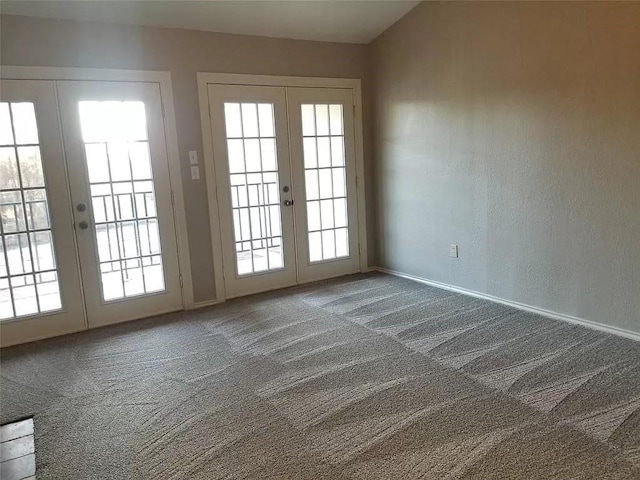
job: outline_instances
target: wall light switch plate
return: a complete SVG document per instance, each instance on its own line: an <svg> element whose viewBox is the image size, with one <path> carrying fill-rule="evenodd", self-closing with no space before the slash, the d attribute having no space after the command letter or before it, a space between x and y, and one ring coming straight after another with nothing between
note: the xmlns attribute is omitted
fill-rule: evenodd
<svg viewBox="0 0 640 480"><path fill-rule="evenodd" d="M193 150L191 151L189 151L189 163L192 165L197 165L198 163L197 151Z"/></svg>
<svg viewBox="0 0 640 480"><path fill-rule="evenodd" d="M458 258L458 245L452 244L451 246L450 244L449 256L452 258Z"/></svg>
<svg viewBox="0 0 640 480"><path fill-rule="evenodd" d="M191 179L194 180L199 180L200 178L200 174L199 167L197 166L191 166Z"/></svg>

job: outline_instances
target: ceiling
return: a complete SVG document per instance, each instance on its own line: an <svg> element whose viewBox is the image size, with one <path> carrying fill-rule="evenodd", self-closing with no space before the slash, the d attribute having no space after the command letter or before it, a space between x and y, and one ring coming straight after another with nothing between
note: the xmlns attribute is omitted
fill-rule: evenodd
<svg viewBox="0 0 640 480"><path fill-rule="evenodd" d="M299 39L353 43L368 43L412 9L420 1L398 0L341 0L291 0L287 1L259 0L215 0L207 1L173 0L158 1L150 0L106 0L61 1L1 0L0 13L7 14L140 25L182 28L207 31Z"/></svg>

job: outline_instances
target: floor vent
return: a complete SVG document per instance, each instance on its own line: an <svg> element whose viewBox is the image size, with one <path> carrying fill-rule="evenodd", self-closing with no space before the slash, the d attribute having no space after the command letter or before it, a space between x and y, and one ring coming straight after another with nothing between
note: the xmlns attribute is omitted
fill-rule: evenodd
<svg viewBox="0 0 640 480"><path fill-rule="evenodd" d="M34 430L33 417L16 422L0 426L0 478L3 480L36 480L35 472L36 466L35 459Z"/></svg>

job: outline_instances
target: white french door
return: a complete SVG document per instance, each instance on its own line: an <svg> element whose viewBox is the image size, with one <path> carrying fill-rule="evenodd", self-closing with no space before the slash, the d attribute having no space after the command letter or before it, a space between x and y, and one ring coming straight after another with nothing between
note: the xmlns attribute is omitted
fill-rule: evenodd
<svg viewBox="0 0 640 480"><path fill-rule="evenodd" d="M182 305L175 229L159 85L152 83L76 81L57 82L60 110L76 229L76 235L89 327L99 326L179 309Z"/></svg>
<svg viewBox="0 0 640 480"><path fill-rule="evenodd" d="M222 233L223 263L226 293L230 297L292 285L296 283L296 276L291 177L288 157L286 97L283 89L275 87L212 85L209 89L212 115L212 126L214 138L214 157L222 160L217 165L220 178L218 199L221 223L224 227Z"/></svg>
<svg viewBox="0 0 640 480"><path fill-rule="evenodd" d="M353 106L352 90L347 89L269 87L212 84L208 86L208 94L216 175L226 297L234 297L359 271Z"/></svg>
<svg viewBox="0 0 640 480"><path fill-rule="evenodd" d="M3 80L1 87L0 120L0 212L2 216L0 251L0 332L3 346L181 309L182 305L176 242L159 85L154 83L78 81L45 81Z"/></svg>
<svg viewBox="0 0 640 480"><path fill-rule="evenodd" d="M2 346L86 329L73 229L62 145L57 120L57 112L53 82L3 80L0 86L0 330Z"/></svg>
<svg viewBox="0 0 640 480"><path fill-rule="evenodd" d="M296 207L296 228L298 275L301 283L357 272L359 268L356 174L355 161L355 141L352 91L347 89L311 88L288 88L291 159L298 203Z"/></svg>

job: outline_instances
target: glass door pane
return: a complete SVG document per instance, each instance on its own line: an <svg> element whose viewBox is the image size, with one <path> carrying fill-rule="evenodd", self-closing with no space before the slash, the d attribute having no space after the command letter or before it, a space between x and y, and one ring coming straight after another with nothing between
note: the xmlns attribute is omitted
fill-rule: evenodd
<svg viewBox="0 0 640 480"><path fill-rule="evenodd" d="M238 276L282 269L284 265L284 258L282 248L282 221L280 205L280 188L275 131L274 105L269 103L247 103L225 102L224 107L232 216L233 214L236 269Z"/></svg>
<svg viewBox="0 0 640 480"><path fill-rule="evenodd" d="M139 101L79 101L79 115L90 189L101 285L101 293L104 301L111 301L165 290L164 275L151 161L150 157L145 104Z"/></svg>
<svg viewBox="0 0 640 480"><path fill-rule="evenodd" d="M49 206L42 163L34 102L0 102L0 313L0 320L60 310L62 306L54 243L51 227Z"/></svg>
<svg viewBox="0 0 640 480"><path fill-rule="evenodd" d="M348 201L346 189L346 177L343 111L342 104L305 104L300 105L302 124L305 188L305 203L307 215L308 253L309 262L325 261L349 256Z"/></svg>

